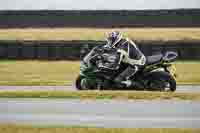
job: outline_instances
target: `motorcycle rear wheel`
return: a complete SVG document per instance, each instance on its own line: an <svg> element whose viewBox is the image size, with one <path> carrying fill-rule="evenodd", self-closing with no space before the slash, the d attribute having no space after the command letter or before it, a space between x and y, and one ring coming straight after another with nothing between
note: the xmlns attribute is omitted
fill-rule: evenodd
<svg viewBox="0 0 200 133"><path fill-rule="evenodd" d="M174 92L176 89L176 81L169 73L165 72L155 72L150 75L152 76L149 76L148 88L153 91L171 92Z"/></svg>

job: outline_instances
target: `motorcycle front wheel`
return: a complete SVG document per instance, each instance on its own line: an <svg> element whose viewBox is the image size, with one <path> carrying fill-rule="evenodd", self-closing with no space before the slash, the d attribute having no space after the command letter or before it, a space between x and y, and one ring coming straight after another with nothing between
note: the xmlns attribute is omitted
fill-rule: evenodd
<svg viewBox="0 0 200 133"><path fill-rule="evenodd" d="M91 90L98 89L98 86L95 84L97 83L92 80L90 80L86 78L83 76L79 75L76 79L75 85L77 90Z"/></svg>
<svg viewBox="0 0 200 133"><path fill-rule="evenodd" d="M81 85L81 84L83 77L79 75L76 79L75 85L76 89L81 90L83 89Z"/></svg>

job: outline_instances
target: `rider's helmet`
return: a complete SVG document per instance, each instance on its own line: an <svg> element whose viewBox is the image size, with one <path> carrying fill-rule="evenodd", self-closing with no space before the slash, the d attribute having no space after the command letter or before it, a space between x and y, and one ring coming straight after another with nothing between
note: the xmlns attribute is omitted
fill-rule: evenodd
<svg viewBox="0 0 200 133"><path fill-rule="evenodd" d="M117 43L122 39L122 34L118 31L113 31L110 33L108 33L106 38L107 42L110 47L114 48Z"/></svg>

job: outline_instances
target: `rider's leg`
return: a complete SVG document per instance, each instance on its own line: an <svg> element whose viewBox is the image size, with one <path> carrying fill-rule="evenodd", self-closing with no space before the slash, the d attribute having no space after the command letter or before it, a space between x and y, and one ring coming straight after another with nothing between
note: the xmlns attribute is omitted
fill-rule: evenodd
<svg viewBox="0 0 200 133"><path fill-rule="evenodd" d="M132 66L130 66L127 68L120 74L114 79L115 82L119 84L124 84L128 87L132 85L132 82L128 79L131 77L135 75L135 74L138 70L138 66L136 65Z"/></svg>

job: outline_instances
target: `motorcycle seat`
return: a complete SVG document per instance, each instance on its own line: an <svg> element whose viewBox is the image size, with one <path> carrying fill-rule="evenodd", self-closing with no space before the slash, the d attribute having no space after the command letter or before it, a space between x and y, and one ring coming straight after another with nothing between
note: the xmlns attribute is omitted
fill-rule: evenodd
<svg viewBox="0 0 200 133"><path fill-rule="evenodd" d="M158 55L147 56L146 59L146 64L148 65L155 64L161 61L163 57L163 55L162 54L158 54Z"/></svg>

